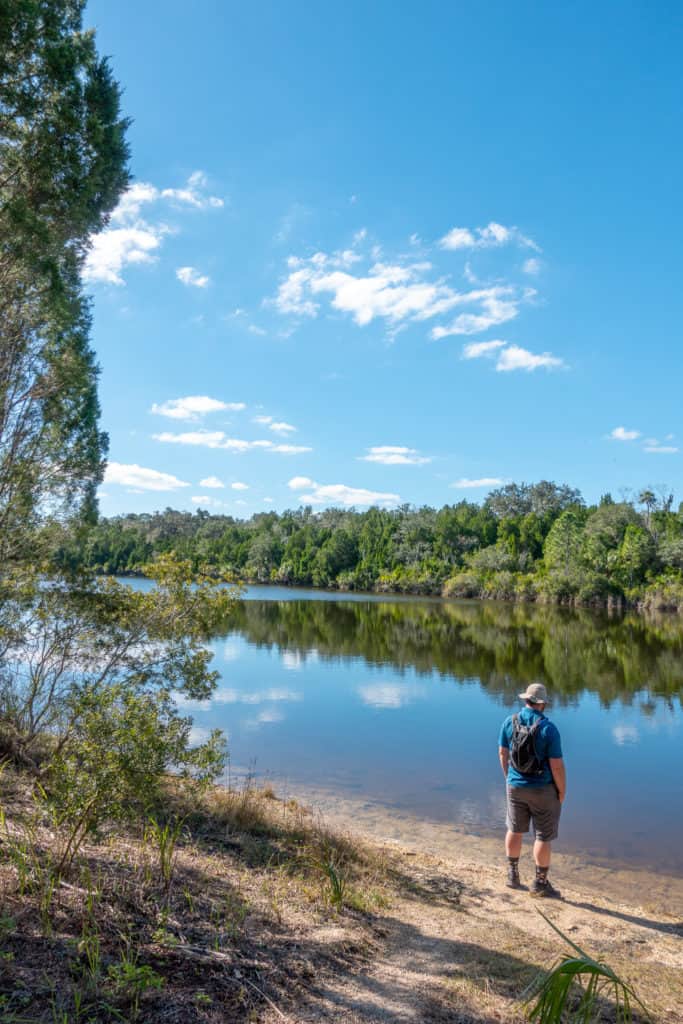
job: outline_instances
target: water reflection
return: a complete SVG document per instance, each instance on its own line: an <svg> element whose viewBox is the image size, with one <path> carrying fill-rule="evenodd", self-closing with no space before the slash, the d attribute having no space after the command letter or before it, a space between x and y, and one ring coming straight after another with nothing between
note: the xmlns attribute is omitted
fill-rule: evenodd
<svg viewBox="0 0 683 1024"><path fill-rule="evenodd" d="M352 598L271 588L252 588L212 645L220 681L211 701L186 705L198 737L218 726L228 735L233 768L274 779L284 792L290 784L339 794L452 824L457 829L502 836L504 829L504 788L496 753L500 722L529 681L544 681L554 696L550 714L560 729L568 765L569 797L562 816L561 848L597 858L611 867L618 861L652 866L683 877L683 783L679 766L683 735L683 619L672 617L650 620L635 615L611 616L549 608L481 603Z"/></svg>
<svg viewBox="0 0 683 1024"><path fill-rule="evenodd" d="M369 665L389 665L400 672L410 668L419 675L436 673L462 682L475 680L511 705L521 687L532 681L544 681L560 705L574 705L584 693L596 694L605 708L617 701L627 705L637 703L643 716L653 716L658 705L679 706L683 692L683 623L677 616L650 620L635 614L612 616L533 605L511 605L475 603L289 600L273 601L247 600L238 605L228 626L255 646L279 649L284 667L296 671L312 659L362 658ZM391 708L420 698L419 687L366 687L361 694L369 705ZM619 744L636 740L630 727L614 737Z"/></svg>

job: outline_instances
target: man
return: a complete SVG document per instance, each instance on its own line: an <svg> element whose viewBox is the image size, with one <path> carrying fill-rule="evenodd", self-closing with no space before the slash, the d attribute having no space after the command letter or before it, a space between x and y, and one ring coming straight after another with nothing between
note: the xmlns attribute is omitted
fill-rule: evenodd
<svg viewBox="0 0 683 1024"><path fill-rule="evenodd" d="M507 886L520 890L519 863L523 837L532 820L535 834L534 853L536 876L531 888L532 896L560 898L560 892L551 885L548 876L551 859L551 843L557 837L561 809L566 793L566 776L559 731L544 715L549 696L544 684L533 683L519 696L526 704L518 714L509 716L502 725L499 740L499 759L507 785L507 831L505 844L508 861Z"/></svg>

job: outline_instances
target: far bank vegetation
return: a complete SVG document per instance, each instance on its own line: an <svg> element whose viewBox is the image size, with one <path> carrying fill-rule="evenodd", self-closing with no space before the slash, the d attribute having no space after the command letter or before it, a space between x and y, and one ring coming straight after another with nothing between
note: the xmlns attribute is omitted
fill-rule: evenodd
<svg viewBox="0 0 683 1024"><path fill-rule="evenodd" d="M536 484L509 484L491 492L481 505L465 500L438 509L405 505L393 510L374 507L364 512L341 509L315 511L311 508L258 514L245 521L200 510L194 513L173 510L103 519L85 535L64 539L59 556L66 566L78 566L106 574L136 573L152 558L167 552L243 581L349 590L603 606L635 606L650 610L680 610L683 606L683 506L674 511L672 494L646 489L628 500L617 500L605 493L597 505L587 505L577 489L543 480Z"/></svg>

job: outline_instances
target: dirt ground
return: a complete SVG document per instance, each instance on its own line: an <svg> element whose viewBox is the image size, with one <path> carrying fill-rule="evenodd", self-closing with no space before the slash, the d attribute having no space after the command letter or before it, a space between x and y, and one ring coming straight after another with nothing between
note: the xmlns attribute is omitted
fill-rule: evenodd
<svg viewBox="0 0 683 1024"><path fill-rule="evenodd" d="M25 778L4 774L2 803L10 814L0 830L0 1021L4 1024L108 1024L122 1020L144 1024L324 1024L419 1024L522 1024L524 990L569 949L538 911L543 911L574 943L606 962L637 990L657 1024L683 1024L683 880L584 862L560 854L553 863L552 881L562 889L563 901L540 901L506 888L499 842L326 793L275 793L270 789L212 793L206 805L188 807L172 789L163 810L186 820L173 861L172 879L161 878L158 848L140 828L123 832L115 827L98 842L87 843L69 875L53 885L46 867L60 837L44 824L26 832L33 811ZM532 880L529 850L520 864L523 882ZM606 1001L602 1021L615 1021L614 1007ZM339 900L332 899L334 878L343 883Z"/></svg>
<svg viewBox="0 0 683 1024"><path fill-rule="evenodd" d="M364 967L323 976L288 1020L308 1024L332 1021L342 1024L373 1024L381 1022L483 1024L526 1020L518 997L535 977L568 950L539 913L539 909L588 954L604 959L627 980L633 983L656 1021L667 1024L683 1023L683 880L584 863L578 857L557 856L552 879L562 889L563 901L540 901L504 887L499 842L461 834L442 824L414 820L377 806L346 801L325 792L298 794L323 815L329 827L341 828L376 844L402 864L402 874L412 880L412 892L395 897L377 921L382 942ZM534 875L529 850L520 867L529 882ZM343 943L343 929L329 934L330 943ZM278 1013L265 1014L268 1024L284 1019ZM607 1005L603 1019L614 1019Z"/></svg>

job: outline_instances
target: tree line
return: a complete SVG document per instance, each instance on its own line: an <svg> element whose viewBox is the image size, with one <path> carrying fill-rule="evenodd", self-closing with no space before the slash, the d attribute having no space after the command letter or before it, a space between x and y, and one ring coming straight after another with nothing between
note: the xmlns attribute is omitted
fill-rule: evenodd
<svg viewBox="0 0 683 1024"><path fill-rule="evenodd" d="M288 511L259 513L246 520L199 510L194 513L172 510L104 518L86 532L63 539L58 556L65 567L84 567L102 574L138 573L155 556L172 553L197 567L209 567L242 581L351 590L601 605L624 604L676 609L683 606L683 507L673 510L673 496L646 489L630 500L615 500L607 493L594 505L587 505L578 489L542 480L534 484L508 484L490 492L481 505L465 500L441 508L401 506L392 510L374 507L362 512L344 509L313 510L310 506Z"/></svg>
<svg viewBox="0 0 683 1024"><path fill-rule="evenodd" d="M65 535L75 543L98 530L96 493L105 465L107 438L100 428L96 362L91 343L91 302L82 285L82 268L93 236L103 229L129 183L127 121L121 110L121 91L108 62L97 50L94 33L83 27L84 0L4 0L0 7L0 762L24 768L31 780L35 811L20 842L35 871L50 880L50 894L73 866L83 842L110 821L145 815L151 801L161 794L170 767L191 786L212 780L223 769L225 739L216 732L198 747L191 743L191 719L179 713L174 691L205 700L217 683L206 641L235 601L235 593L168 556L149 569L158 584L148 596L89 571L86 559L66 570L58 554ZM48 819L53 830L49 849L34 839ZM52 1015L71 1020L81 1012L55 1002Z"/></svg>

